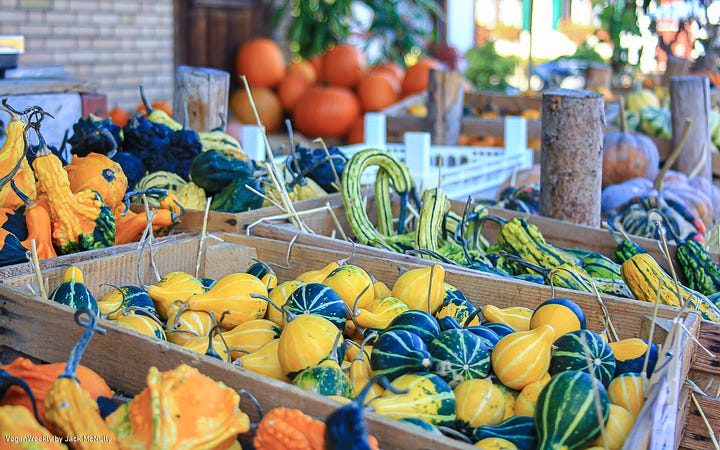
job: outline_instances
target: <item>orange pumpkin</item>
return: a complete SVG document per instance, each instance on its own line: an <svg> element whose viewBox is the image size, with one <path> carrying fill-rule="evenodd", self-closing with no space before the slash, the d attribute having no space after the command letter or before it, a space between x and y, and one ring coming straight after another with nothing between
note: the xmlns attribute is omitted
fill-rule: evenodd
<svg viewBox="0 0 720 450"><path fill-rule="evenodd" d="M304 77L310 84L314 84L317 80L317 73L316 69L310 61L306 60L301 60L297 61L294 61L288 64L287 69L287 74L298 74Z"/></svg>
<svg viewBox="0 0 720 450"><path fill-rule="evenodd" d="M440 69L440 63L436 60L429 58L419 60L415 65L414 65L407 68L401 86L403 94L411 94L425 91L428 89L430 69Z"/></svg>
<svg viewBox="0 0 720 450"><path fill-rule="evenodd" d="M315 70L316 78L316 82L324 81L323 76L323 55L318 55L313 57L308 60Z"/></svg>
<svg viewBox="0 0 720 450"><path fill-rule="evenodd" d="M108 112L108 117L117 125L122 128L126 125L128 120L129 120L130 116L127 111L119 107L115 107Z"/></svg>
<svg viewBox="0 0 720 450"><path fill-rule="evenodd" d="M275 92L268 88L251 88L251 94L259 116L268 133L276 131L279 127L282 121L283 115L282 105L278 97ZM254 113L245 89L239 89L234 92L230 98L229 103L230 109L234 117L245 124L255 125L256 121Z"/></svg>
<svg viewBox="0 0 720 450"><path fill-rule="evenodd" d="M257 38L249 41L243 44L238 50L236 54L236 68L238 76L245 75L250 86L255 87L273 87L279 83L285 75L286 71L286 67L284 57L281 49L273 40L266 38Z"/></svg>
<svg viewBox="0 0 720 450"><path fill-rule="evenodd" d="M19 356L11 363L0 367L11 375L21 378L26 381L35 396L39 417L44 418L45 406L44 400L58 376L64 372L66 363L40 364L35 364L28 359ZM112 391L102 377L92 370L80 364L77 369L76 374L83 389L90 393L95 401L99 396L112 397ZM0 405L8 405L23 406L32 411L32 402L24 391L16 386L12 386L0 401Z"/></svg>
<svg viewBox="0 0 720 450"><path fill-rule="evenodd" d="M157 109L163 111L172 117L173 112L173 108L172 104L166 101L162 100L154 101L150 105L152 109ZM144 104L140 103L136 108L135 113L143 111L147 114L147 110Z"/></svg>
<svg viewBox="0 0 720 450"><path fill-rule="evenodd" d="M399 93L399 86L396 80L390 75L379 73L365 75L358 86L358 94L363 107L364 111L379 111L388 107L397 101Z"/></svg>
<svg viewBox="0 0 720 450"><path fill-rule="evenodd" d="M297 73L288 73L278 86L277 91L278 96L284 110L287 111L292 111L293 108L302 95L307 91L311 84L304 75Z"/></svg>
<svg viewBox="0 0 720 450"><path fill-rule="evenodd" d="M354 46L346 44L339 44L328 49L323 58L323 80L332 85L352 88L356 86L362 78L365 72L367 63L364 54Z"/></svg>
<svg viewBox="0 0 720 450"><path fill-rule="evenodd" d="M659 171L659 154L655 143L645 135L623 132L606 132L603 139L602 188L636 178L645 178L654 180Z"/></svg>
<svg viewBox="0 0 720 450"><path fill-rule="evenodd" d="M371 73L381 73L390 75L401 85L405 72L403 68L395 63L389 62L372 67Z"/></svg>
<svg viewBox="0 0 720 450"><path fill-rule="evenodd" d="M88 189L95 190L101 197L104 203L113 209L123 201L128 185L128 181L120 164L101 154L91 152L85 157L73 156L71 164L64 167L67 172L71 190L75 193Z"/></svg>
<svg viewBox="0 0 720 450"><path fill-rule="evenodd" d="M346 88L334 86L313 86L300 98L293 111L293 123L298 131L309 137L341 137L347 134L350 128L360 115L361 111L360 103L355 93Z"/></svg>
<svg viewBox="0 0 720 450"><path fill-rule="evenodd" d="M360 116L355 122L348 133L346 139L346 144L357 144L364 143L364 116Z"/></svg>

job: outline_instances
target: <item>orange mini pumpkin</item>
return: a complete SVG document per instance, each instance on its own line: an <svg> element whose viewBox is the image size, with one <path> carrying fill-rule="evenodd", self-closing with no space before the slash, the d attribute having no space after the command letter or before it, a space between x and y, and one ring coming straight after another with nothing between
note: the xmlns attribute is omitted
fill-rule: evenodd
<svg viewBox="0 0 720 450"><path fill-rule="evenodd" d="M602 184L603 188L613 184L617 184L635 178L645 178L654 180L659 171L659 155L657 147L653 141L645 135L622 132L605 132L603 141Z"/></svg>
<svg viewBox="0 0 720 450"><path fill-rule="evenodd" d="M277 89L277 93L282 106L285 111L291 111L298 101L311 85L305 76L299 73L289 73L280 83Z"/></svg>
<svg viewBox="0 0 720 450"><path fill-rule="evenodd" d="M236 53L236 68L238 76L245 75L250 86L259 88L264 87L266 88L273 87L279 83L285 75L286 71L286 67L283 54L280 48L273 40L266 38L257 38L249 41L243 44Z"/></svg>

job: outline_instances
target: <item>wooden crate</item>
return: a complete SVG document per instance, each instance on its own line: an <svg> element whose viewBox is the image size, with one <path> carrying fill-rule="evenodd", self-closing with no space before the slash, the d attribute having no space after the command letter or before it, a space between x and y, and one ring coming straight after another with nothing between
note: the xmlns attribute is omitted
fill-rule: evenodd
<svg viewBox="0 0 720 450"><path fill-rule="evenodd" d="M207 375L236 389L245 388L256 394L265 409L281 405L301 408L309 414L326 417L339 404L294 387L183 349L176 345L151 339L101 320L101 325L109 330L107 335L93 337L82 363L102 374L112 386L132 395L142 389L146 372L152 364L165 371L183 362L196 367ZM81 331L71 320L72 312L70 308L27 295L12 287L0 286L0 298L3 303L2 325L5 331L0 339L0 344L39 359L51 362L64 360ZM243 269L249 265L253 256L275 265L280 280L292 278L305 271L318 268L330 261L343 258L347 253L298 243L288 253L288 243L260 237L222 233L222 244L210 239L210 246L205 248L201 275L215 277ZM673 357L678 359L677 376L668 378L667 370L659 369L645 407L625 447L629 449L656 448L657 444L670 439L669 447L675 448L681 432L685 427L701 432L692 415L687 415L687 390L677 397L681 387L671 380L685 380L694 351L694 342L683 333ZM550 295L546 287L522 282L510 283L475 273L471 274L448 267L445 280L461 289L475 305L486 305L491 298L493 304L503 307L512 305L534 307ZM462 443L434 436L373 414L368 414L371 430L384 448L472 448ZM122 284L135 277L137 254L113 255L98 262L84 261L77 266L86 273L86 284L99 296L108 287L101 283ZM617 327L622 330L621 337L648 336L648 313L653 312L649 304L634 305L610 297L606 302ZM188 239L156 248L155 259L161 273L176 270L193 272L199 247L197 239ZM352 261L389 285L398 278L397 268L385 259L357 254ZM577 301L587 314L589 329L600 329L601 306L590 296L562 290L562 295ZM140 264L143 279L148 283L152 278L149 258L145 254ZM51 287L60 282L63 267L47 271ZM692 334L697 332L698 318L691 313L683 322ZM410 258L401 264L409 269L426 266L429 261ZM7 281L10 285L23 286L32 282L32 276L24 275ZM668 393L679 398L679 410L667 407L665 401ZM666 430L659 434L653 424L662 419ZM654 333L660 344L663 340L662 327ZM709 408L716 406L713 399L703 399ZM666 308L661 308L660 316L671 316ZM252 408L244 402L242 407L252 414Z"/></svg>
<svg viewBox="0 0 720 450"><path fill-rule="evenodd" d="M427 104L427 93L423 92L406 98L382 111L387 117L386 122L387 142L402 142L404 133L411 131L431 131L427 118L414 116L407 113L408 107L418 104ZM479 111L494 110L509 115L519 115L524 109L534 109L541 110L542 101L540 96L529 96L509 95L490 93L475 93L473 94L465 94L465 107ZM485 136L504 137L504 121L503 117L495 118L483 118L472 116L463 116L462 121L461 133L476 136ZM527 134L529 140L541 139L541 119L527 121Z"/></svg>
<svg viewBox="0 0 720 450"><path fill-rule="evenodd" d="M658 149L660 157L660 161L665 161L669 156L672 151L672 143L670 139L649 136L651 140L655 143ZM712 152L711 153L712 175L716 177L720 177L720 153Z"/></svg>

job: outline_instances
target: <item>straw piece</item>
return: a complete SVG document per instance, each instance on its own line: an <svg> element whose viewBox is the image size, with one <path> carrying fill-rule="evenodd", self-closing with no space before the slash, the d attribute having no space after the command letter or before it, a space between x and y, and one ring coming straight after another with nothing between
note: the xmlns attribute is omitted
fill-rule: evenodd
<svg viewBox="0 0 720 450"><path fill-rule="evenodd" d="M209 213L210 205L213 197L208 197L206 201L206 205L203 217L203 220L200 238L198 252L196 262L195 275L196 279L199 275L204 244L207 233L207 225Z"/></svg>
<svg viewBox="0 0 720 450"><path fill-rule="evenodd" d="M31 239L31 256L39 291L39 296L47 300L47 292L43 280L42 273L40 268L35 239Z"/></svg>
<svg viewBox="0 0 720 450"><path fill-rule="evenodd" d="M720 445L715 437L715 433L704 412L702 408L696 398L694 392L690 393L691 398L708 430L711 440L716 450L720 450Z"/></svg>

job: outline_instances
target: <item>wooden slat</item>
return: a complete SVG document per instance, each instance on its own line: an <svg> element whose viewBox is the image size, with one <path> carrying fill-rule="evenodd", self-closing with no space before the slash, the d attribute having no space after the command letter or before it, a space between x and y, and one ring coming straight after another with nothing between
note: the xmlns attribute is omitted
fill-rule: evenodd
<svg viewBox="0 0 720 450"><path fill-rule="evenodd" d="M686 424L680 445L680 449L704 450L713 448L713 444L710 437L710 431L701 416L695 404L690 400L688 404L688 411ZM695 393L695 397L702 410L707 418L717 440L720 441L720 399L701 395Z"/></svg>

